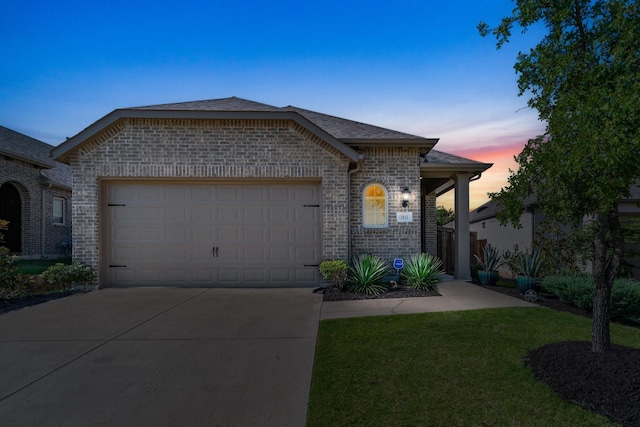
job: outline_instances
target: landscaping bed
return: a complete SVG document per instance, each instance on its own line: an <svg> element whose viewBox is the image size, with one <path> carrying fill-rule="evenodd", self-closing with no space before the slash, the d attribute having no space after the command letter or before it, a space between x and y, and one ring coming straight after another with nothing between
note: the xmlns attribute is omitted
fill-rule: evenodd
<svg viewBox="0 0 640 427"><path fill-rule="evenodd" d="M73 295L77 291L66 291L64 292L55 291L47 293L23 296L24 297L9 299L0 299L0 314L2 314L24 308Z"/></svg>
<svg viewBox="0 0 640 427"><path fill-rule="evenodd" d="M531 351L526 360L536 378L551 387L554 392L567 401L575 403L590 411L604 416L624 426L640 426L640 350L613 344L610 352L603 354L596 354L591 351L591 343L587 341L565 341L544 346ZM540 292L537 304L557 310L592 318L591 312L561 301L551 294ZM492 286L478 285L490 290L518 298L523 298L518 289L505 286Z"/></svg>
<svg viewBox="0 0 640 427"><path fill-rule="evenodd" d="M327 288L323 290L324 294L323 301L327 302L334 301L362 300L367 299L403 298L416 297L424 297L441 296L436 290L414 290L398 285L397 287L390 289L386 292L381 294L375 295L351 292L346 290L342 291L335 287Z"/></svg>

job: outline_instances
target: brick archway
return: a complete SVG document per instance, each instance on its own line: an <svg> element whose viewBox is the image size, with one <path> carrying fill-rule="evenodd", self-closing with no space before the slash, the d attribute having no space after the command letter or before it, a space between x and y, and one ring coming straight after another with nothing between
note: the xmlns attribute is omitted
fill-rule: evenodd
<svg viewBox="0 0 640 427"><path fill-rule="evenodd" d="M4 236L4 245L12 252L22 252L21 236L22 234L22 202L20 194L17 188L12 183L4 183L0 188L0 218L9 222L8 229L3 232Z"/></svg>

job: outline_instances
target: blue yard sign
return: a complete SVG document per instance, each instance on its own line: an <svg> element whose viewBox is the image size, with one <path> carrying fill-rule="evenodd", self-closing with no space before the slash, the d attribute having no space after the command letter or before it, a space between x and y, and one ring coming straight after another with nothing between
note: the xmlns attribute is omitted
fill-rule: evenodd
<svg viewBox="0 0 640 427"><path fill-rule="evenodd" d="M395 269L399 270L403 268L404 263L403 259L397 258L393 260L393 265Z"/></svg>

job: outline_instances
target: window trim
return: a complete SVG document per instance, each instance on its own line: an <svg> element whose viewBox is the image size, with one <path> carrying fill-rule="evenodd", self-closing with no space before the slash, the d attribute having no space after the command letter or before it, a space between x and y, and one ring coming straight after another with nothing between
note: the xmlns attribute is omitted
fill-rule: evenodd
<svg viewBox="0 0 640 427"><path fill-rule="evenodd" d="M61 197L53 197L52 200L52 223L55 225L60 226L65 225L66 221L66 199L65 199ZM56 201L60 201L62 210L61 215L61 221L59 222L56 221L55 210L55 203Z"/></svg>
<svg viewBox="0 0 640 427"><path fill-rule="evenodd" d="M387 189L385 185L381 183L377 182L372 182L365 186L362 192L362 224L363 228L372 229L383 229L389 227L389 197ZM366 193L368 189L373 186L378 186L383 190L384 194L384 224L367 224L366 218L367 210L367 198Z"/></svg>

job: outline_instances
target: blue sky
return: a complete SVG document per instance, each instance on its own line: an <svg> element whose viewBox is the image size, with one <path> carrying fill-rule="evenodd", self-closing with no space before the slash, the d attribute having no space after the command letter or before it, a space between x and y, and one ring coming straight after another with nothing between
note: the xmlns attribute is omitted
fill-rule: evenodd
<svg viewBox="0 0 640 427"><path fill-rule="evenodd" d="M530 138L543 131L535 112L526 107L526 99L518 97L514 63L518 50L528 50L537 39L532 31L496 52L494 40L480 38L476 26L481 19L493 25L510 13L514 4L509 0L432 2L418 1L333 1L315 2L271 1L119 1L101 2L69 0L65 2L5 0L0 6L0 38L4 49L0 71L0 124L56 146L116 108L235 96L279 106L292 105L428 137L441 137L437 149L486 161L489 153L511 157ZM471 205L481 203L480 187L499 187L507 174L496 169L472 186L480 196Z"/></svg>

